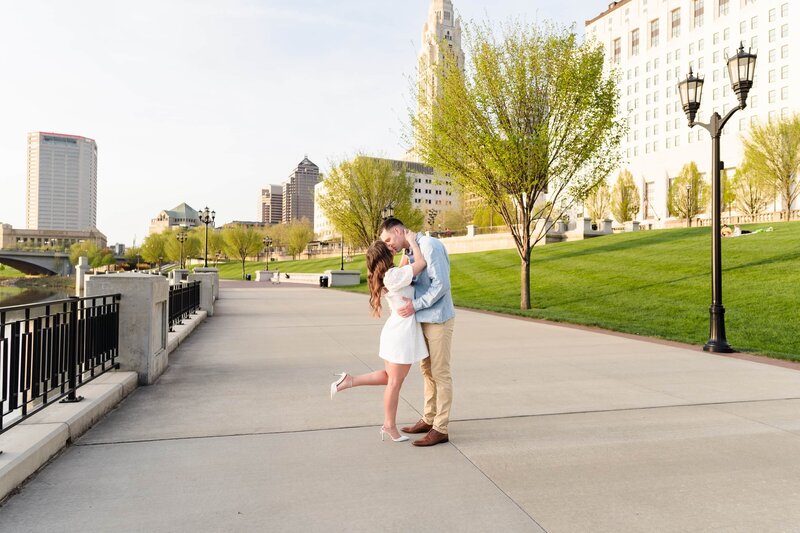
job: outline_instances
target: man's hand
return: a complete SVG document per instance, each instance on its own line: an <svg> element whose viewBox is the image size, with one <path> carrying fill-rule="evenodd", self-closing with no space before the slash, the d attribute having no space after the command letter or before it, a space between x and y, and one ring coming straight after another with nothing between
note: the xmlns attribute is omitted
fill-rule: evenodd
<svg viewBox="0 0 800 533"><path fill-rule="evenodd" d="M413 315L415 312L412 301L406 297L402 299L406 302L405 305L397 310L398 315L404 318Z"/></svg>

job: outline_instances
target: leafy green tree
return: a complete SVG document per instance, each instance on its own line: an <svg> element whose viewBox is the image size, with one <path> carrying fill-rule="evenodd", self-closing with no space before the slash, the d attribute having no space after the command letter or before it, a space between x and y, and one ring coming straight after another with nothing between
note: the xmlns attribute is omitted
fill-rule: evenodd
<svg viewBox="0 0 800 533"><path fill-rule="evenodd" d="M744 163L759 180L775 194L781 196L787 221L791 216L791 205L800 194L800 186L798 186L798 176L800 172L800 115L795 114L788 118L757 125L751 128L749 137L743 137L744 155Z"/></svg>
<svg viewBox="0 0 800 533"><path fill-rule="evenodd" d="M287 251L293 258L305 251L307 246L313 239L314 233L310 223L306 218L287 225L287 234L286 239Z"/></svg>
<svg viewBox="0 0 800 533"><path fill-rule="evenodd" d="M744 164L736 172L733 179L733 186L736 196L736 209L746 215L756 215L761 213L765 210L771 195L769 188L757 174L748 165Z"/></svg>
<svg viewBox="0 0 800 533"><path fill-rule="evenodd" d="M108 248L99 248L94 241L83 241L71 245L69 251L69 258L70 262L73 266L78 264L79 258L83 256L87 257L88 263L92 269L96 269L106 265L115 264L115 257L112 250Z"/></svg>
<svg viewBox="0 0 800 533"><path fill-rule="evenodd" d="M376 238L378 229L383 220L382 216L385 207L390 204L394 207L394 216L402 220L409 228L418 229L422 226L423 214L412 206L413 181L407 177L405 167L396 168L390 160L359 155L352 159L335 164L324 180L326 192L317 199L321 208L337 232L342 233L346 241L357 246L366 247Z"/></svg>
<svg viewBox="0 0 800 533"><path fill-rule="evenodd" d="M460 190L476 196L497 212L512 234L520 260L520 309L530 309L530 270L532 249L567 211L617 165L619 157L618 147L624 127L617 119L618 89L614 75L604 70L603 46L594 42L579 42L577 34L567 29L511 22L496 31L488 23L467 25L463 34L469 60L463 71L453 55L446 53L434 72L420 72L419 77L435 80L435 91L421 83L417 96L417 108L411 111L414 147L421 158L439 172L450 175Z"/></svg>
<svg viewBox="0 0 800 533"><path fill-rule="evenodd" d="M222 231L223 243L223 248L228 257L234 258L241 261L242 269L242 279L245 279L245 269L246 259L254 256L258 254L263 246L262 241L263 235L257 230L251 227L241 226L237 225L235 226L228 226Z"/></svg>
<svg viewBox="0 0 800 533"><path fill-rule="evenodd" d="M611 195L605 179L589 194L584 203L588 215L594 223L598 224L603 220L607 219L610 211L611 203Z"/></svg>
<svg viewBox="0 0 800 533"><path fill-rule="evenodd" d="M151 264L160 262L160 258L165 257L166 250L165 248L167 239L166 238L166 233L152 233L145 238L141 246L141 256L143 260Z"/></svg>
<svg viewBox="0 0 800 533"><path fill-rule="evenodd" d="M668 210L674 216L687 219L687 226L691 227L691 219L704 212L710 201L711 187L703 179L695 163L691 162L683 166L679 175L671 184L668 194Z"/></svg>
<svg viewBox="0 0 800 533"><path fill-rule="evenodd" d="M723 169L720 176L721 189L721 211L727 210L730 217L732 215L732 211L736 203L736 192L733 181L733 177L728 174L727 170Z"/></svg>
<svg viewBox="0 0 800 533"><path fill-rule="evenodd" d="M640 209L640 197L638 188L635 183L632 174L626 169L620 172L612 190L611 199L611 212L616 220L622 223L632 221L636 216Z"/></svg>

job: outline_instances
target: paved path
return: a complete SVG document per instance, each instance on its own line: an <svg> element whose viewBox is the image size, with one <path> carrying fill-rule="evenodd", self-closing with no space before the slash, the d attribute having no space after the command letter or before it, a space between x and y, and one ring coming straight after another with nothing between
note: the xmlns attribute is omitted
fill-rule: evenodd
<svg viewBox="0 0 800 533"><path fill-rule="evenodd" d="M454 348L455 399L450 443L427 449L380 441L381 388L355 389L328 400L328 385L334 371L364 372L382 366L375 354L381 323L368 318L366 296L316 288L228 288L224 283L216 311L171 357L170 367L156 385L139 389L0 508L0 531L194 531L543 531L553 532L694 531L800 531L800 371L706 354L700 351L586 331L464 311L458 312ZM413 369L401 399L400 422L418 420L422 395L420 374Z"/></svg>

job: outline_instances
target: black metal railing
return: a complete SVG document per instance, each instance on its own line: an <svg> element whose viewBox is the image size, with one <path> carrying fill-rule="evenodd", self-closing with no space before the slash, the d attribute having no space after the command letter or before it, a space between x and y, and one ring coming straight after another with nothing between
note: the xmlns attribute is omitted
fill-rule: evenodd
<svg viewBox="0 0 800 533"><path fill-rule="evenodd" d="M76 395L77 388L110 369L119 367L116 361L119 343L119 294L63 299L41 303L4 307L0 307L0 434L56 401L75 402L82 399Z"/></svg>
<svg viewBox="0 0 800 533"><path fill-rule="evenodd" d="M174 331L173 326L182 324L184 319L197 312L200 306L200 281L193 281L178 283L169 287L169 331Z"/></svg>

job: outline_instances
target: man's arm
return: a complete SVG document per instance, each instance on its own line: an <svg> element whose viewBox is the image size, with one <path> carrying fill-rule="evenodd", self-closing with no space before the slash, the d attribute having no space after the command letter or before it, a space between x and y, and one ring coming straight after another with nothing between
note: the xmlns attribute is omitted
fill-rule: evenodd
<svg viewBox="0 0 800 533"><path fill-rule="evenodd" d="M431 307L450 290L450 269L447 259L443 253L437 253L431 242L422 242L420 246L423 255L428 262L427 269L427 273L431 281L431 285L426 292L412 301L414 312Z"/></svg>
<svg viewBox="0 0 800 533"><path fill-rule="evenodd" d="M433 305L447 293L450 289L450 269L447 259L443 253L434 253L435 249L430 242L424 242L420 244L421 251L427 262L427 272L432 284L425 293L418 298L413 300L405 299L406 304L397 310L399 316L404 317L410 316L419 310L427 308Z"/></svg>

